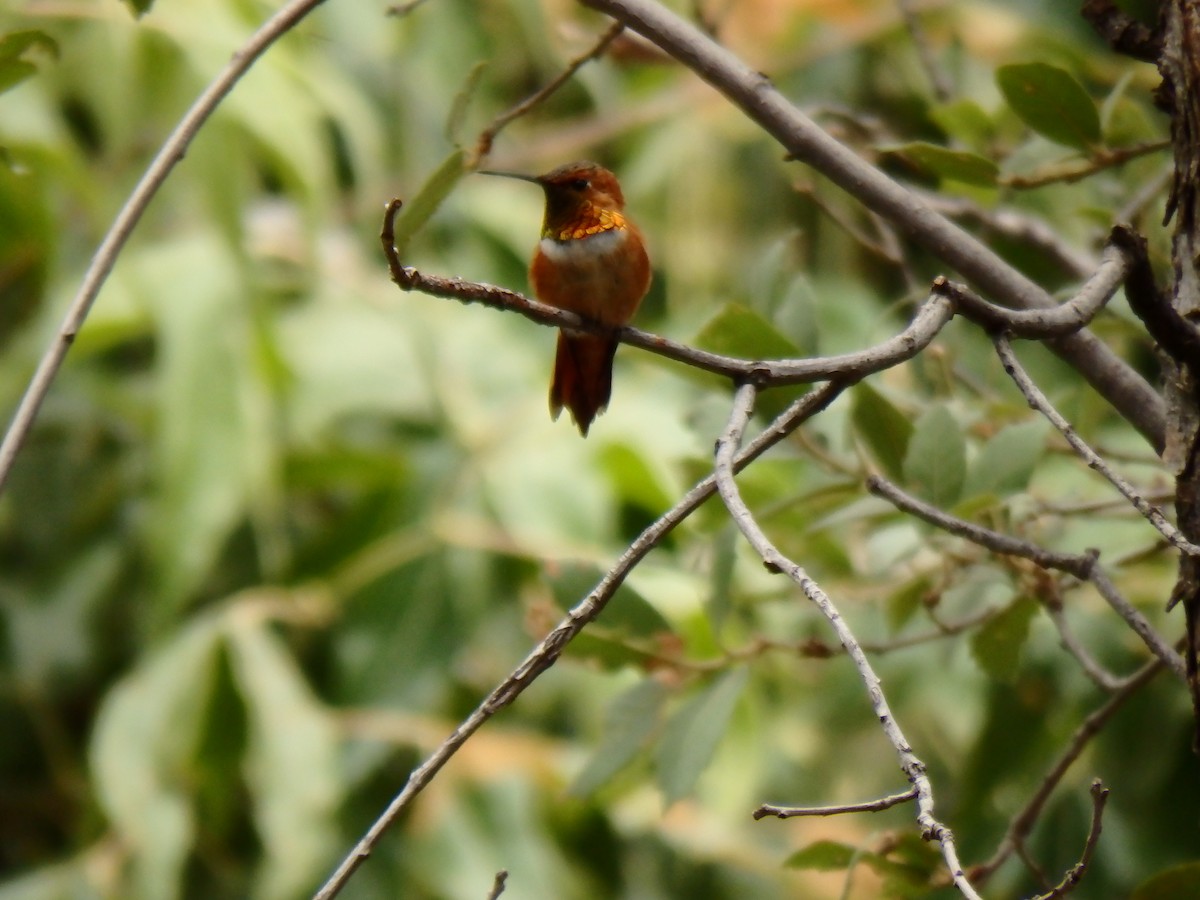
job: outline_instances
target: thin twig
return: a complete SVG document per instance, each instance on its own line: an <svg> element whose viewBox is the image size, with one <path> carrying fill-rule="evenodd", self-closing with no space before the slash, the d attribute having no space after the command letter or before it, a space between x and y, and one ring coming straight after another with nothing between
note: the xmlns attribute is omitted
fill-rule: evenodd
<svg viewBox="0 0 1200 900"><path fill-rule="evenodd" d="M603 54L624 29L623 23L615 20L589 50L571 60L556 77L522 101L498 116L480 133L472 156L467 164L467 169L474 169L490 154L496 136L511 122L527 113L545 100L569 81L582 66Z"/></svg>
<svg viewBox="0 0 1200 900"><path fill-rule="evenodd" d="M95 254L51 344L44 353L15 413L0 448L0 493L4 489L17 456L27 437L67 353L127 240L151 201L174 167L184 156L188 147L204 123L234 86L269 46L290 30L323 0L291 0L256 31L234 54L223 70L199 96L161 147L110 227Z"/></svg>
<svg viewBox="0 0 1200 900"><path fill-rule="evenodd" d="M758 820L767 817L776 817L782 819L794 817L821 817L860 812L875 812L885 810L917 798L917 790L914 786L903 792L883 797L875 800L852 804L815 807L785 807L767 804L761 806L753 812L753 819Z"/></svg>
<svg viewBox="0 0 1200 900"><path fill-rule="evenodd" d="M1055 305L1047 292L998 256L995 252L929 207L914 194L829 135L806 116L763 75L663 5L645 0L580 0L585 5L599 9L637 31L717 89L785 148L791 158L808 164L872 210L895 224L901 231L960 272L984 294L1004 306L1024 309L1045 308ZM1046 344L1075 368L1160 451L1165 443L1165 406L1156 389L1091 333L1082 331Z"/></svg>
<svg viewBox="0 0 1200 900"><path fill-rule="evenodd" d="M1072 735L1066 748L1039 785L1025 806L1012 820L996 852L987 862L971 868L972 877L979 881L987 879L1014 853L1024 849L1025 842L1042 813L1050 795L1090 742L1102 729L1128 699L1157 675L1164 668L1161 660L1153 659L1135 673L1126 684L1084 720Z"/></svg>
<svg viewBox="0 0 1200 900"><path fill-rule="evenodd" d="M921 65L932 87L937 100L944 103L950 100L953 95L951 80L937 62L934 52L924 28L912 6L912 0L896 0L900 15L914 47Z"/></svg>
<svg viewBox="0 0 1200 900"><path fill-rule="evenodd" d="M1127 482L1113 471L1106 461L1082 440L1063 416L1057 411L1019 363L1006 336L999 335L994 338L995 347L1005 370L1025 396L1030 406L1047 418L1091 468L1105 477L1163 536L1171 545L1190 556L1200 556L1200 547L1190 542L1165 518L1160 510L1150 504Z"/></svg>
<svg viewBox="0 0 1200 900"><path fill-rule="evenodd" d="M898 508L942 529L1000 554L1027 559L1044 568L1062 571L1093 584L1100 595L1142 640L1150 651L1179 677L1186 680L1186 667L1183 659L1157 632L1146 619L1117 589L1098 562L1098 552L1093 550L1083 554L1058 553L1009 535L1005 535L955 517L908 494L891 482L877 475L871 475L866 482L870 492L887 500Z"/></svg>
<svg viewBox="0 0 1200 900"><path fill-rule="evenodd" d="M1170 140L1160 140L1117 149L1096 154L1081 164L1053 168L1026 176L1012 175L999 179L999 185L1015 189L1034 189L1057 183L1072 183L1082 180L1108 168L1117 167L1140 157L1171 148Z"/></svg>
<svg viewBox="0 0 1200 900"><path fill-rule="evenodd" d="M1091 862L1102 831L1102 818L1109 792L1099 779L1094 779L1090 789L1093 803L1090 829L1079 862L1068 871L1061 882L1050 891L1033 898L1033 900L1052 900L1069 895L1081 881Z"/></svg>
<svg viewBox="0 0 1200 900"><path fill-rule="evenodd" d="M1058 632L1061 644L1076 660L1087 676L1101 689L1108 692L1116 691L1123 687L1127 680L1111 673L1097 662L1075 634L1067 620L1063 604L1059 596L1047 600L1042 604Z"/></svg>
<svg viewBox="0 0 1200 900"><path fill-rule="evenodd" d="M502 869L496 873L492 887L485 900L497 900L504 892L508 875L508 871Z"/></svg>
<svg viewBox="0 0 1200 900"><path fill-rule="evenodd" d="M1063 237L1061 231L1026 211L1002 207L986 208L970 198L944 195L917 189L918 194L926 204L945 215L976 224L989 233L1025 244L1038 251L1071 275L1078 278L1086 277L1096 269L1096 261L1092 256L1073 247ZM1115 221L1129 221L1128 217L1116 216Z"/></svg>
<svg viewBox="0 0 1200 900"><path fill-rule="evenodd" d="M786 574L818 608L833 628L865 685L871 705L886 736L897 752L901 769L913 786L918 808L917 821L922 830L922 838L938 842L952 881L965 898L981 900L964 873L959 861L952 831L935 817L932 787L924 764L915 754L893 715L884 695L881 683L855 636L831 600L802 567L782 554L767 537L742 499L734 478L736 453L753 410L758 388L748 382L738 388L726 429L717 443L714 471L719 492L734 521L770 571Z"/></svg>
<svg viewBox="0 0 1200 900"><path fill-rule="evenodd" d="M394 200L387 205L380 236L393 281L404 290L412 290L465 303L479 303L495 309L513 311L541 325L608 335L622 342L689 365L737 380L750 379L763 386L797 385L832 379L857 380L911 358L927 346L954 315L953 300L934 292L922 304L908 327L894 336L864 350L834 356L791 360L747 360L706 352L629 326L615 329L525 297L520 293L488 284L424 274L400 261L393 240L393 223L402 201Z"/></svg>
<svg viewBox="0 0 1200 900"><path fill-rule="evenodd" d="M314 900L329 900L339 894L356 870L370 855L384 834L474 733L493 716L516 699L533 681L554 664L565 648L583 629L601 613L633 568L673 530L716 491L716 478L711 475L698 483L679 500L674 507L649 526L632 542L598 583L526 657L458 726L410 775L406 784L317 893ZM813 389L797 400L738 455L733 464L735 470L740 470L789 434L810 417L825 409L850 383L833 381Z"/></svg>

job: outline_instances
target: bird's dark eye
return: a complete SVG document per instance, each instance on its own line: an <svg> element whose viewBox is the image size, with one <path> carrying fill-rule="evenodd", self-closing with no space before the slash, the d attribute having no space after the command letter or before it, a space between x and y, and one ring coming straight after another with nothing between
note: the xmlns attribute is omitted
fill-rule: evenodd
<svg viewBox="0 0 1200 900"><path fill-rule="evenodd" d="M578 178L573 180L568 184L573 190L582 191L589 187L588 179Z"/></svg>

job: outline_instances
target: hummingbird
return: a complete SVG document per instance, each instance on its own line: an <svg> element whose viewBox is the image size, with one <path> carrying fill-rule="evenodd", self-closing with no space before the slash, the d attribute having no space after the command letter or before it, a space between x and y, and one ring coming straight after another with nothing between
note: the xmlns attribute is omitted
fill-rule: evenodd
<svg viewBox="0 0 1200 900"><path fill-rule="evenodd" d="M640 230L624 213L625 202L618 180L612 172L590 161L569 163L537 177L489 170L481 173L529 181L542 186L546 203L541 235L530 265L528 278L539 301L610 327L624 326L632 319L651 282L650 264ZM605 409L610 399L613 363L618 344L615 338L560 328L549 398L551 417L556 420L565 407L585 438L596 415Z"/></svg>

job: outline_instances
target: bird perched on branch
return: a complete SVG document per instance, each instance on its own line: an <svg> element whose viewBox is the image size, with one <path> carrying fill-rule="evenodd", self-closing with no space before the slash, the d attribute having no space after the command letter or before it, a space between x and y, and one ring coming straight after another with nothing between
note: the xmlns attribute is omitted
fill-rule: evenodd
<svg viewBox="0 0 1200 900"><path fill-rule="evenodd" d="M482 173L534 182L544 189L546 204L542 232L529 271L531 286L541 302L608 326L619 327L630 322L650 284L650 266L641 232L624 213L624 197L616 177L608 170L592 162L574 162L537 177L493 170ZM556 419L564 407L569 410L582 435L586 437L592 421L608 404L611 392L612 368L618 341L610 337L563 329L559 333L553 378L549 398L552 417Z"/></svg>

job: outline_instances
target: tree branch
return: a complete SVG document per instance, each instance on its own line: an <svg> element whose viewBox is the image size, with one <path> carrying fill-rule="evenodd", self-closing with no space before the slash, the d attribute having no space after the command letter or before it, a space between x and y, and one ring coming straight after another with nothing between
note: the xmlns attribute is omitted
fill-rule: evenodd
<svg viewBox="0 0 1200 900"><path fill-rule="evenodd" d="M1160 510L1150 504L1126 481L1118 475L1104 460L1081 439L1069 423L1053 406L1021 366L1005 336L999 334L994 340L995 347L1006 372L1025 396L1030 406L1047 418L1091 468L1107 479L1159 532L1173 546L1190 556L1200 556L1200 547L1187 540L1164 516Z"/></svg>
<svg viewBox="0 0 1200 900"><path fill-rule="evenodd" d="M1042 339L1070 334L1086 326L1107 303L1126 280L1132 268L1130 253L1114 241L1106 247L1098 267L1072 299L1049 310L1013 310L988 302L965 286L939 278L934 282L934 290L953 298L961 314L992 331L1007 330L1017 337L1028 339Z"/></svg>
<svg viewBox="0 0 1200 900"><path fill-rule="evenodd" d="M631 570L677 526L717 490L715 476L711 475L696 484L676 505L648 527L628 547L599 582L527 656L476 708L410 776L406 784L317 893L314 900L328 900L337 896L360 865L369 857L379 840L471 736L494 715L515 700L533 681L554 664L568 644L603 611ZM850 383L833 381L807 392L779 416L733 460L733 469L739 471L814 415L826 408Z"/></svg>
<svg viewBox="0 0 1200 900"><path fill-rule="evenodd" d="M813 807L787 807L765 804L754 811L753 817L756 821L769 816L783 819L794 817L821 817L860 812L875 812L885 810L917 798L917 788L911 787L906 791L869 801L853 804Z"/></svg>
<svg viewBox="0 0 1200 900"><path fill-rule="evenodd" d="M1055 304L1045 291L974 238L922 202L918 196L867 163L812 122L770 84L768 79L669 10L649 0L580 0L583 4L602 11L637 31L704 79L783 145L791 157L808 164L970 279L977 287L1003 305L1021 309L1047 308ZM1047 343L1052 350L1076 368L1159 451L1164 446L1165 418L1163 401L1154 388L1091 333L1081 332Z"/></svg>
<svg viewBox="0 0 1200 900"><path fill-rule="evenodd" d="M424 274L402 264L393 242L393 223L402 201L394 200L387 205L380 236L393 281L404 290L420 292L465 303L479 303L495 309L516 312L541 325L612 336L619 341L682 363L737 380L751 380L763 387L803 384L833 379L857 380L912 358L925 348L954 315L953 301L935 291L922 304L907 329L873 347L837 356L790 360L748 360L706 352L629 326L615 329L531 299L511 290L487 284Z"/></svg>
<svg viewBox="0 0 1200 900"><path fill-rule="evenodd" d="M1081 555L1056 553L1027 542L954 517L906 493L886 479L874 475L868 478L867 487L870 492L887 500L898 508L950 533L964 538L997 553L1027 559L1044 568L1063 571L1092 583L1110 606L1142 640L1154 655L1182 679L1187 679L1183 660L1154 629L1138 609L1120 594L1098 562L1098 554L1095 550Z"/></svg>
<svg viewBox="0 0 1200 900"><path fill-rule="evenodd" d="M737 390L726 430L717 443L714 470L718 490L735 523L770 571L786 574L817 607L831 625L866 686L869 700L886 736L896 750L902 770L913 787L918 808L917 820L924 839L938 842L952 880L964 897L974 900L981 900L962 870L952 832L935 817L932 787L927 775L925 765L915 754L891 712L879 679L853 633L831 600L802 567L782 554L769 540L742 499L734 479L736 454L754 407L757 391L755 385L746 383Z"/></svg>
<svg viewBox="0 0 1200 900"><path fill-rule="evenodd" d="M1102 819L1109 792L1098 778L1091 785L1090 791L1093 801L1091 824L1080 861L1067 872L1060 884L1047 893L1040 895L1032 900L1052 900L1069 895L1081 881L1091 862L1102 831Z"/></svg>
<svg viewBox="0 0 1200 900"><path fill-rule="evenodd" d="M1085 719L1073 734L1065 750L1044 778L1027 803L1011 821L1005 835L993 857L983 864L971 867L971 874L978 882L987 879L1015 852L1022 853L1025 842L1043 811L1050 795L1086 747L1130 697L1154 678L1163 667L1161 659L1153 659L1134 674L1125 685Z"/></svg>
<svg viewBox="0 0 1200 900"><path fill-rule="evenodd" d="M67 353L127 240L151 201L207 119L240 79L271 44L290 30L324 0L291 0L256 31L233 55L228 64L200 95L161 147L110 227L95 254L53 340L43 355L0 446L0 494L5 487L17 455L24 443Z"/></svg>

